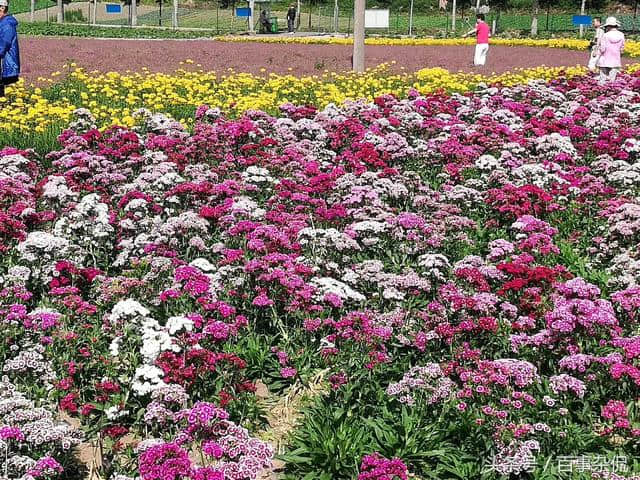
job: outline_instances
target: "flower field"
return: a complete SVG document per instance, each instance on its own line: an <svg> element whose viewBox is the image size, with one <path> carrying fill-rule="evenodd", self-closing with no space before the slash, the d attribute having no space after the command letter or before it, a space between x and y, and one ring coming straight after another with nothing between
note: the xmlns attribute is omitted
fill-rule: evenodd
<svg viewBox="0 0 640 480"><path fill-rule="evenodd" d="M105 128L115 124L130 127L135 124L133 113L139 108L168 113L187 127L193 127L196 108L203 104L216 105L234 118L249 109L262 110L272 114L277 113L277 106L284 103L307 104L322 108L331 103L340 104L347 100L363 98L371 100L382 94L392 94L403 97L412 89L425 93L440 91L465 93L482 83L489 84L516 85L535 79L550 80L560 75L573 76L586 73L586 67L537 67L493 75L465 73L453 73L441 68L426 68L413 73L391 73L387 64L369 70L363 75L329 72L318 75L299 77L292 74L284 75L273 74L255 75L230 71L225 74L204 71L188 58L183 64L184 69L172 74L154 73L144 70L138 73L107 73L87 72L73 64L45 79L43 87L31 88L22 81L13 90L12 100L0 98L0 143L47 152L56 146L58 133L70 123L74 111L79 108L87 108L94 114L98 128ZM635 71L638 67L632 64L629 71Z"/></svg>
<svg viewBox="0 0 640 480"><path fill-rule="evenodd" d="M0 479L210 480L605 479L640 479L640 73L632 67L613 85L601 86L580 70L538 69L492 78L434 70L398 75L327 75L315 78L237 75L215 78L199 73L90 76L78 69L56 88L32 91L18 85L18 102L0 112L4 148L0 158ZM26 148L28 142L45 147L62 123L68 126L46 152Z"/></svg>

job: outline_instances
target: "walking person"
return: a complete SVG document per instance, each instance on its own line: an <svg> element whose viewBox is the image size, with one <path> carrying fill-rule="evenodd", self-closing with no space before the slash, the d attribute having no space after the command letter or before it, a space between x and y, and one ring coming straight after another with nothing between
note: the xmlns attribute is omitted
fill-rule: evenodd
<svg viewBox="0 0 640 480"><path fill-rule="evenodd" d="M601 25L600 17L593 17L593 26L595 30L594 37L590 43L590 56L588 64L588 67L591 72L597 72L597 65L600 55L600 46L601 40L605 32L604 31Z"/></svg>
<svg viewBox="0 0 640 480"><path fill-rule="evenodd" d="M288 32L293 35L295 28L296 10L296 6L293 4L291 4L288 9L287 14L287 18Z"/></svg>
<svg viewBox="0 0 640 480"><path fill-rule="evenodd" d="M619 29L620 24L615 17L608 17L604 24L605 33L602 37L599 48L600 54L597 64L600 70L600 75L599 80L602 85L610 80L614 82L621 67L621 54L624 49L625 43L625 36Z"/></svg>
<svg viewBox="0 0 640 480"><path fill-rule="evenodd" d="M19 50L17 34L17 29L18 21L11 15L9 15L9 9L8 0L0 0L0 97L5 97L5 86L18 82L20 71L20 65Z"/></svg>
<svg viewBox="0 0 640 480"><path fill-rule="evenodd" d="M463 37L467 37L475 33L476 35L476 44L474 58L474 66L484 66L486 62L489 46L490 29L488 24L485 21L485 15L479 12L476 16L476 27L465 34Z"/></svg>

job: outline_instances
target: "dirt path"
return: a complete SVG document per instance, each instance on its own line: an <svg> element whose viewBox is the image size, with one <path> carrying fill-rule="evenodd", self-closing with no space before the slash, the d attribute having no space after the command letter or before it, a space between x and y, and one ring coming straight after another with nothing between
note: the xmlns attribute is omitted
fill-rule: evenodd
<svg viewBox="0 0 640 480"><path fill-rule="evenodd" d="M60 70L65 63L73 61L87 70L116 71L139 70L144 66L155 72L172 72L181 67L179 62L189 59L201 64L203 69L222 72L232 68L240 72L260 73L262 67L268 72L287 73L290 67L295 75L320 74L323 70L344 71L351 68L351 46L325 45L231 43L208 40L111 40L76 38L21 37L20 42L24 78L28 81L34 81L41 76L49 76L52 72ZM586 52L528 47L514 47L492 46L489 53L487 65L483 70L474 69L471 64L473 46L424 47L400 46L366 46L367 66L374 66L382 63L396 61L392 68L397 72L402 68L411 71L427 67L442 67L454 71L483 71L487 73L508 71L518 67L546 66L572 66L586 63L587 56Z"/></svg>

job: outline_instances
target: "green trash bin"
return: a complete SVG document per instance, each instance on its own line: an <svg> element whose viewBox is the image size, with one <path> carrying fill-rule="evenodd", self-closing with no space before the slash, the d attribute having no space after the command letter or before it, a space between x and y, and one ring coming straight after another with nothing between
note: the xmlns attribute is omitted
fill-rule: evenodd
<svg viewBox="0 0 640 480"><path fill-rule="evenodd" d="M269 17L269 19L271 26L271 33L278 33L278 18L276 17Z"/></svg>

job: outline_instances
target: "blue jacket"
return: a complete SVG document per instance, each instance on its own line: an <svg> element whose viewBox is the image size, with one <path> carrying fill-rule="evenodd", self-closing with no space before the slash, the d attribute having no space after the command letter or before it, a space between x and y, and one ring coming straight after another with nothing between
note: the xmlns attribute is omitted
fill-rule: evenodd
<svg viewBox="0 0 640 480"><path fill-rule="evenodd" d="M17 28L18 22L13 16L7 15L0 19L0 58L2 62L2 78L19 76L20 72L20 66L19 49L17 35Z"/></svg>

